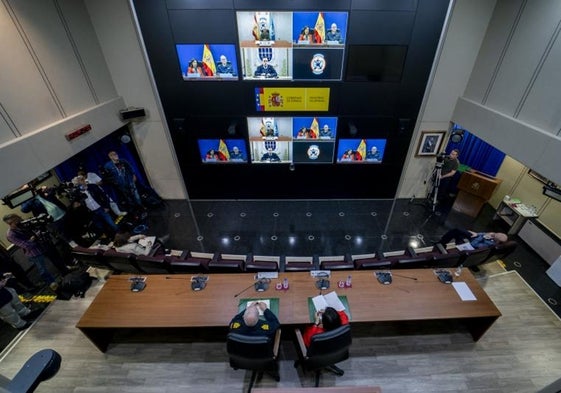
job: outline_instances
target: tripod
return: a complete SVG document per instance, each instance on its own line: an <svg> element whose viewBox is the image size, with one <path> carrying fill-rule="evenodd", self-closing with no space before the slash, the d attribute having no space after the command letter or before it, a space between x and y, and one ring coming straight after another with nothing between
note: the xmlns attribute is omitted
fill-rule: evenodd
<svg viewBox="0 0 561 393"><path fill-rule="evenodd" d="M427 195L427 198L431 206L432 212L435 212L438 200L438 196L441 179L442 167L442 163L437 163L430 176L431 182L432 180L431 187Z"/></svg>

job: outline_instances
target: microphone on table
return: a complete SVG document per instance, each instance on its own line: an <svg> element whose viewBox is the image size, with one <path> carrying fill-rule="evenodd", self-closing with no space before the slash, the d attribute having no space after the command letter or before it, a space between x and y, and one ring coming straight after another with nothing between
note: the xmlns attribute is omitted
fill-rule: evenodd
<svg viewBox="0 0 561 393"><path fill-rule="evenodd" d="M393 273L393 275L398 277L407 278L413 280L419 280L415 277L405 276Z"/></svg>
<svg viewBox="0 0 561 393"><path fill-rule="evenodd" d="M268 289L268 285L271 279L261 278L247 287L245 288L241 291L234 295L234 297L237 297L252 287L256 287L255 288L256 291L260 292L264 291Z"/></svg>

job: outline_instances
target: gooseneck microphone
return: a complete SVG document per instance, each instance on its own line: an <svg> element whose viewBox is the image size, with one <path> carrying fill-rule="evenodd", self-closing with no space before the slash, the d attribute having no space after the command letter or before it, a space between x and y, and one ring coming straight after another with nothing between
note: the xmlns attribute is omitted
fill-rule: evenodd
<svg viewBox="0 0 561 393"><path fill-rule="evenodd" d="M255 285L255 283L253 283L241 291L235 294L234 297L237 297Z"/></svg>
<svg viewBox="0 0 561 393"><path fill-rule="evenodd" d="M405 278L407 278L413 280L419 280L415 277L405 276L393 273L392 272L393 276L395 276Z"/></svg>

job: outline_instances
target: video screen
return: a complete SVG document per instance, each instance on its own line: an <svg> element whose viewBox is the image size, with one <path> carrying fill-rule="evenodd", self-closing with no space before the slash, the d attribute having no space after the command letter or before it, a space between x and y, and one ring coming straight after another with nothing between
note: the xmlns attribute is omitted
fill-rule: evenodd
<svg viewBox="0 0 561 393"><path fill-rule="evenodd" d="M243 80L341 80L342 76L343 55L347 30L347 12L254 12L242 11L237 13L238 32Z"/></svg>
<svg viewBox="0 0 561 393"><path fill-rule="evenodd" d="M293 137L295 140L308 139L315 139L330 140L334 141L336 136L337 122L337 117L292 117L293 127L292 125L293 133Z"/></svg>
<svg viewBox="0 0 561 393"><path fill-rule="evenodd" d="M347 67L345 79L348 81L389 82L396 83L401 81L407 50L407 46L389 45L350 45L348 51Z"/></svg>
<svg viewBox="0 0 561 393"><path fill-rule="evenodd" d="M386 139L340 139L337 148L337 162L340 163L350 163L348 164L356 163L377 164L382 163L386 145Z"/></svg>
<svg viewBox="0 0 561 393"><path fill-rule="evenodd" d="M238 69L235 45L229 44L177 44L176 49L178 57L181 74L184 80L238 80Z"/></svg>
<svg viewBox="0 0 561 393"><path fill-rule="evenodd" d="M288 117L252 117L247 119L248 125L248 132L250 144L251 163L292 163L292 118Z"/></svg>
<svg viewBox="0 0 561 393"><path fill-rule="evenodd" d="M331 45L337 46L344 45L346 39L347 25L347 12L293 12L293 34L292 38L295 45Z"/></svg>
<svg viewBox="0 0 561 393"><path fill-rule="evenodd" d="M198 142L201 160L204 163L248 163L248 158L246 148L245 141L240 139L200 139Z"/></svg>
<svg viewBox="0 0 561 393"><path fill-rule="evenodd" d="M295 141L293 144L293 163L306 163L310 164L329 163L333 163L333 157L335 144L336 143L324 140L316 140L312 141L307 140Z"/></svg>

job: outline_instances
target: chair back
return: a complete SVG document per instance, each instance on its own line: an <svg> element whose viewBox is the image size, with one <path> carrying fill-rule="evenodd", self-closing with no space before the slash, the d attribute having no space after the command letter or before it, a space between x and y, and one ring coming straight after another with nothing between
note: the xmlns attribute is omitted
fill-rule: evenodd
<svg viewBox="0 0 561 393"><path fill-rule="evenodd" d="M82 263L86 264L93 267L107 269L109 268L107 264L102 257L104 252L102 249L88 248L80 246L75 246L77 247L72 248L71 253L72 256Z"/></svg>
<svg viewBox="0 0 561 393"><path fill-rule="evenodd" d="M463 255L460 259L460 263L465 267L469 267L481 265L483 263L490 257L492 251L492 247L486 247L478 249L462 251L462 255Z"/></svg>
<svg viewBox="0 0 561 393"><path fill-rule="evenodd" d="M171 269L164 255L156 256L136 255L136 263L138 267L143 273L148 274L167 274L172 273Z"/></svg>
<svg viewBox="0 0 561 393"><path fill-rule="evenodd" d="M136 264L135 259L135 255L131 253L122 253L117 251L113 249L110 249L104 252L103 257L105 261L110 267L114 271L120 273L142 274L143 273Z"/></svg>
<svg viewBox="0 0 561 393"><path fill-rule="evenodd" d="M489 257L486 261L494 261L498 259L503 259L510 255L517 247L518 243L513 240L509 240L509 241L495 245Z"/></svg>
<svg viewBox="0 0 561 393"><path fill-rule="evenodd" d="M228 333L227 338L227 351L229 358L230 366L235 369L241 369L257 371L278 371L278 365L274 351L274 338L266 336L251 336L234 333Z"/></svg>
<svg viewBox="0 0 561 393"><path fill-rule="evenodd" d="M326 367L347 359L349 356L349 348L352 342L351 332L349 323L330 331L314 335L311 340L310 346L307 350L306 358L303 360L305 369L314 370Z"/></svg>

